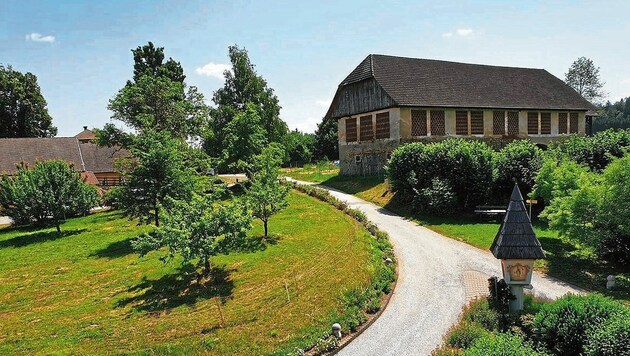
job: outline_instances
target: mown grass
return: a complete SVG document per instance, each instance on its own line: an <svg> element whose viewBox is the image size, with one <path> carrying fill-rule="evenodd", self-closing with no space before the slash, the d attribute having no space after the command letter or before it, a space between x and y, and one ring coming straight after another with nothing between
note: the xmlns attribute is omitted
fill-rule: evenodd
<svg viewBox="0 0 630 356"><path fill-rule="evenodd" d="M295 348L312 345L345 311L342 296L350 290L369 285L379 259L374 240L361 224L329 205L300 193L292 192L289 196L289 207L271 219L269 228L275 237L266 243L260 243L261 225L257 222L251 232L251 250L213 258L213 280L199 286L190 267L181 267L179 260L164 265L158 258L165 253L158 251L140 259L131 249L130 239L147 229L123 218L115 211L68 220L62 226L63 235L58 236L50 229L23 229L3 228L0 232L0 354L60 353L65 354L159 354L170 353L257 354L285 353Z"/></svg>
<svg viewBox="0 0 630 356"><path fill-rule="evenodd" d="M328 179L338 176L339 172L339 168L331 164L326 164L320 163L318 164L307 164L302 167L283 168L282 173L295 179L310 182L314 182L319 183Z"/></svg>
<svg viewBox="0 0 630 356"><path fill-rule="evenodd" d="M535 266L537 270L589 290L597 291L624 301L630 304L630 266L612 266L598 259L590 250L559 236L557 232L548 228L543 222L534 221L534 226L538 237L547 255L546 260L538 260ZM499 224L495 222L483 222L471 215L463 215L451 217L441 217L420 215L413 212L409 203L403 201L393 193L388 191L384 182L385 176L344 176L339 175L319 180L316 176L312 176L310 180L357 196L412 220L445 236L459 240L484 250L488 250L499 228ZM616 275L618 287L613 291L606 290L606 277L611 274Z"/></svg>

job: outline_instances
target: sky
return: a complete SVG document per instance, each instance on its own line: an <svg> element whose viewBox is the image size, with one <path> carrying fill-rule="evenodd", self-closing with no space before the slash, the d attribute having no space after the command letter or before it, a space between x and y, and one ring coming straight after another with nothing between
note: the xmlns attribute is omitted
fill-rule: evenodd
<svg viewBox="0 0 630 356"><path fill-rule="evenodd" d="M282 107L281 116L290 128L312 133L327 110L338 85L367 55L372 53L473 63L521 67L543 68L562 79L571 63L582 56L592 59L600 71L608 101L630 96L630 1L367 1L140 1L50 1L0 0L0 64L36 74L59 136L72 136L82 130L82 126L101 127L112 119L106 104L133 74L132 49L151 41L165 49L165 55L181 63L187 76L186 84L197 86L211 105L212 93L223 85L222 71L229 67L228 46L236 44L247 49L257 71L275 91Z"/></svg>

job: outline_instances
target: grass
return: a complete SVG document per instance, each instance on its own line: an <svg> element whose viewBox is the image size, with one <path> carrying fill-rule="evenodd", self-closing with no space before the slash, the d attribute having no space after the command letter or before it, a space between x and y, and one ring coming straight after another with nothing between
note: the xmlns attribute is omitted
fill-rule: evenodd
<svg viewBox="0 0 630 356"><path fill-rule="evenodd" d="M322 162L317 164L307 164L302 167L298 167L286 168L282 169L282 173L295 179L310 182L314 182L319 183L328 179L338 176L339 172L339 168L332 164L326 162Z"/></svg>
<svg viewBox="0 0 630 356"><path fill-rule="evenodd" d="M550 229L542 222L534 221L534 228L547 256L546 260L538 260L535 266L537 270L589 290L597 291L624 301L630 304L630 267L612 266L596 258L592 252L558 235L556 231ZM357 196L414 221L445 236L459 240L484 250L488 250L499 228L499 224L492 222L481 222L474 216L467 215L452 217L442 217L419 215L413 212L409 204L403 201L393 193L388 191L384 182L384 176L332 176L325 179L320 179L314 174L310 180ZM611 274L616 275L618 288L611 291L606 290L606 277Z"/></svg>
<svg viewBox="0 0 630 356"><path fill-rule="evenodd" d="M255 250L213 258L213 281L197 285L192 270L175 261L164 265L159 259L165 252L156 251L141 259L131 250L130 239L148 229L120 217L117 212L107 212L69 220L62 225L63 235L57 236L52 229L3 228L0 235L0 354L67 353L82 354L157 354L172 353L261 354L283 353L313 344L345 312L341 298L347 291L369 285L378 259L374 240L361 224L329 205L300 193L292 192L289 196L289 207L271 219L269 228L275 237L265 244L253 244ZM250 234L254 242L262 233L261 224L256 223Z"/></svg>

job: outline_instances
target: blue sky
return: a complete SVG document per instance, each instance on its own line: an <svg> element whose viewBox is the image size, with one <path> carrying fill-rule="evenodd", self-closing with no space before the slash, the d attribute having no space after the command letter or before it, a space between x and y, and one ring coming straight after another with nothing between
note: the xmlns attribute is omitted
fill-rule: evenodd
<svg viewBox="0 0 630 356"><path fill-rule="evenodd" d="M183 64L188 84L197 86L208 100L224 81L214 75L228 63L227 46L234 44L246 47L259 72L276 91L282 106L281 116L291 128L312 132L324 114L339 82L368 54L375 53L476 63L543 68L562 79L571 62L581 56L590 57L600 69L610 101L630 95L630 1L436 1L281 1L47 1L1 0L0 5L0 63L36 74L60 137L74 135L84 126L101 127L111 119L106 104L132 75L133 60L130 50L149 41L164 47L167 54Z"/></svg>

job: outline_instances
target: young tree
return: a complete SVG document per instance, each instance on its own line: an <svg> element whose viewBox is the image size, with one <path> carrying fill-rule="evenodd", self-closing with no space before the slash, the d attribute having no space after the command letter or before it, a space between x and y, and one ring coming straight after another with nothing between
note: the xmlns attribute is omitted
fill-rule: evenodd
<svg viewBox="0 0 630 356"><path fill-rule="evenodd" d="M136 160L135 164L126 175L126 181L119 194L113 194L122 201L118 202L122 209L123 213L131 218L138 218L141 223L149 223L153 222L156 226L160 225L161 212L168 198L179 199L189 199L194 189L193 173L184 164L181 145L185 143L175 139L171 138L167 132L146 131L138 136L131 150Z"/></svg>
<svg viewBox="0 0 630 356"><path fill-rule="evenodd" d="M595 66L592 60L585 57L581 57L573 62L565 76L565 82L586 99L592 102L599 102L605 95L602 89L605 83L600 79L599 68Z"/></svg>
<svg viewBox="0 0 630 356"><path fill-rule="evenodd" d="M336 160L339 158L338 138L338 126L336 120L327 120L325 117L317 126L315 133L315 145L314 152L315 158L319 160L321 159Z"/></svg>
<svg viewBox="0 0 630 356"><path fill-rule="evenodd" d="M197 259L199 267L203 267L203 274L208 276L211 271L210 257L222 254L227 254L243 245L246 237L246 233L250 228L252 219L247 210L245 205L238 202L225 203L220 197L225 192L214 186L213 193L201 196L196 194L189 200L175 200L169 199L171 207L169 214L164 216L163 223L154 233L142 235L132 242L134 249L143 255L166 246L169 254L163 258L166 262L176 255L183 256L183 263L188 263Z"/></svg>
<svg viewBox="0 0 630 356"><path fill-rule="evenodd" d="M52 220L58 233L61 233L60 223L68 217L86 213L98 204L99 198L96 188L85 183L79 173L62 161L46 161L37 163L33 169L28 169L24 166L20 166L13 177L4 176L0 181L0 209L4 215L11 217L16 224L36 222L41 223Z"/></svg>
<svg viewBox="0 0 630 356"><path fill-rule="evenodd" d="M210 132L206 135L204 145L209 154L214 157L219 156L226 137L225 128L238 114L246 109L247 104L252 103L259 115L261 124L265 132L266 142L281 142L288 129L285 122L279 118L280 106L273 89L268 87L266 81L256 73L254 66L250 61L247 51L236 46L229 46L229 55L233 70L224 72L225 80L224 87L214 92L213 101L217 106L211 113L212 119Z"/></svg>
<svg viewBox="0 0 630 356"><path fill-rule="evenodd" d="M221 158L223 168L235 172L244 172L250 175L255 158L263 149L267 143L264 129L261 124L261 120L257 111L253 105L249 103L244 111L238 113L225 129L225 143Z"/></svg>
<svg viewBox="0 0 630 356"><path fill-rule="evenodd" d="M42 94L35 75L29 72L25 74L19 72L15 70L10 66L6 67L0 65L0 138L25 137L51 137L55 136L57 132L57 128L52 125L52 119L47 110L47 104Z"/></svg>
<svg viewBox="0 0 630 356"><path fill-rule="evenodd" d="M254 216L262 221L264 225L264 236L268 237L268 223L271 216L285 208L288 205L287 198L289 191L288 187L280 183L279 168L283 154L282 149L278 145L272 144L263 150L261 154L256 157L255 169L250 181L251 185L247 190L247 196L248 202Z"/></svg>

